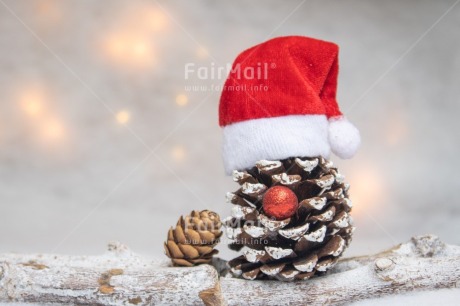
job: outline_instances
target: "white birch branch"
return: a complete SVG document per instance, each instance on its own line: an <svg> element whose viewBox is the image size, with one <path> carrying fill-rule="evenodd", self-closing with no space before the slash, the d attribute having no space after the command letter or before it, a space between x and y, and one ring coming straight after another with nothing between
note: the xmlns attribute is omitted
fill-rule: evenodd
<svg viewBox="0 0 460 306"><path fill-rule="evenodd" d="M353 301L417 290L429 290L456 287L460 287L460 247L445 245L437 237L429 235L412 238L409 242L376 255L342 259L339 263L328 275L294 283L284 283L276 281L250 281L228 277L218 277L218 273L212 266L204 265L192 268L174 268L159 264L134 254L120 244L111 244L109 253L102 256L22 255L14 254L0 254L0 302L18 302L90 305L201 305L281 305L293 304L304 305L344 304Z"/></svg>
<svg viewBox="0 0 460 306"><path fill-rule="evenodd" d="M134 254L121 244L109 244L109 252L101 256L28 255L12 254L0 255L0 302L28 302L41 304L46 303L55 303L77 305L179 305L186 303L199 305L203 303L199 293L204 294L218 286L218 273L211 265L203 265L191 268L173 268L152 261Z"/></svg>
<svg viewBox="0 0 460 306"><path fill-rule="evenodd" d="M249 285L244 280L227 278L221 281L221 285L224 298L230 305L240 305L242 301L248 301L248 305L332 305L348 304L354 301L419 290L432 290L444 288L460 287L460 247L445 245L436 236L428 235L413 238L410 242L398 246L376 255L342 259L329 275L294 284L290 283L264 282L253 282Z"/></svg>

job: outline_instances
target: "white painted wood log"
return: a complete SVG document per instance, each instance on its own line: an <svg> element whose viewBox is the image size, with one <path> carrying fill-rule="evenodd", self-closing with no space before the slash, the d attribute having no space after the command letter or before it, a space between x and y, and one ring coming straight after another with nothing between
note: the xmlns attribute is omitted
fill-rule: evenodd
<svg viewBox="0 0 460 306"><path fill-rule="evenodd" d="M173 268L136 255L124 246L118 243L111 243L107 254L100 256L28 255L12 254L0 255L0 302L54 303L76 305L181 305L186 304L203 305L203 298L209 298L209 292L213 293L219 284L217 271L211 265L203 265L191 268Z"/></svg>
<svg viewBox="0 0 460 306"><path fill-rule="evenodd" d="M221 280L221 288L225 301L230 305L241 305L242 301L247 301L247 305L333 305L348 304L354 301L418 290L433 290L441 288L447 288L460 287L460 246L445 245L434 235L427 235L412 238L408 243L402 244L376 255L342 259L326 276L314 278L303 282L289 283L254 281L250 283L240 279L226 278Z"/></svg>
<svg viewBox="0 0 460 306"><path fill-rule="evenodd" d="M109 253L101 256L24 255L14 254L0 254L0 302L50 303L88 305L281 305L295 304L304 305L344 304L359 300L417 290L429 290L456 287L460 287L460 247L443 244L436 236L428 235L413 238L408 242L376 255L343 259L327 275L300 282L286 283L275 281L250 281L232 278L228 276L219 278L217 271L221 272L223 260L215 260L216 269L209 265L203 265L192 268L178 268L166 266L136 255L120 244L109 244Z"/></svg>

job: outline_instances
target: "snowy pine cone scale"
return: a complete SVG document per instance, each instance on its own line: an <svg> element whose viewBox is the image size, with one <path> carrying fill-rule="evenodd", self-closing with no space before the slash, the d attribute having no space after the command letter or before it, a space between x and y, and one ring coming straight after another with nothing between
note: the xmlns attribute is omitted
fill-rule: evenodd
<svg viewBox="0 0 460 306"><path fill-rule="evenodd" d="M232 215L224 221L228 238L232 240L230 248L238 250L244 247L243 254L229 262L230 269L234 275L249 279L260 279L273 278L284 280L305 279L324 272L335 264L349 243L354 229L349 214L351 210L351 202L348 198L349 185L344 182L344 178L331 162L321 157L315 158L293 158L277 161L260 161L252 168L246 171L234 171L233 178L241 186L236 192L227 194L228 201L233 204ZM299 200L299 208L291 218L283 220L275 220L267 216L262 209L262 201L264 194L269 188L278 185L285 186L292 190Z"/></svg>

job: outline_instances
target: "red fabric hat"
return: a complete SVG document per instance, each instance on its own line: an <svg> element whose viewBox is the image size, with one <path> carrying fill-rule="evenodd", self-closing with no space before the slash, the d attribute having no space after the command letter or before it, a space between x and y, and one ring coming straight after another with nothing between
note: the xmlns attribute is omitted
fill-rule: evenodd
<svg viewBox="0 0 460 306"><path fill-rule="evenodd" d="M223 129L224 143L223 154L226 171L239 170L251 167L260 159L280 159L297 156L316 156L321 155L328 158L331 150L341 158L351 158L359 147L360 139L358 130L343 117L336 100L336 94L338 70L338 46L332 43L300 36L275 38L244 51L236 58L222 92L219 109L219 122Z"/></svg>

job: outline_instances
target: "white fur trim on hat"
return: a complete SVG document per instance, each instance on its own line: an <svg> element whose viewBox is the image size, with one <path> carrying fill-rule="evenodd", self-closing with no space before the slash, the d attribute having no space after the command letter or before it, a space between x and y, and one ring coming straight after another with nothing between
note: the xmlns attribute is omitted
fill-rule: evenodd
<svg viewBox="0 0 460 306"><path fill-rule="evenodd" d="M357 128L344 117L343 116L339 117L329 118L329 141L332 152L339 157L343 159L347 159L353 157L357 150L361 142L360 138L360 134Z"/></svg>
<svg viewBox="0 0 460 306"><path fill-rule="evenodd" d="M256 119L239 122L228 125L223 128L223 155L225 170L228 175L234 170L241 170L250 168L254 166L256 162L263 159L268 160L277 160L291 157L308 156L322 156L328 159L330 152L330 146L328 140L328 130L329 124L325 115L287 115L289 116Z"/></svg>

